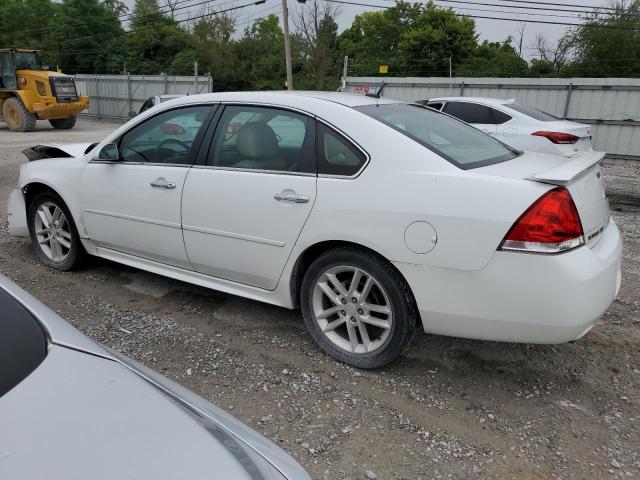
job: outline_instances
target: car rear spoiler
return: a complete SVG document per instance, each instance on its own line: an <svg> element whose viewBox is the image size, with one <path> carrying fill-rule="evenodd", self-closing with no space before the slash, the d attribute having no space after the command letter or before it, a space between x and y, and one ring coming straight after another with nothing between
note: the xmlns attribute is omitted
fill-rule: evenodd
<svg viewBox="0 0 640 480"><path fill-rule="evenodd" d="M545 183L562 186L568 185L576 178L593 166L600 162L605 155L605 152L587 152L570 158L567 162L553 168L527 176L524 179Z"/></svg>

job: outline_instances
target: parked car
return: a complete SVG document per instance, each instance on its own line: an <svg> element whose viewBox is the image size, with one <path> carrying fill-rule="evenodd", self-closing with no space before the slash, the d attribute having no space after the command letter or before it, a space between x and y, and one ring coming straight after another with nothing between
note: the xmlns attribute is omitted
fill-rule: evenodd
<svg viewBox="0 0 640 480"><path fill-rule="evenodd" d="M490 98L460 97L439 97L417 102L446 113L460 119L518 149L565 156L569 156L592 151L591 136L591 126L561 119L530 106L519 103L514 100L506 100Z"/></svg>
<svg viewBox="0 0 640 480"><path fill-rule="evenodd" d="M76 269L89 254L214 289L289 308L300 306L310 335L330 355L355 367L370 368L384 365L408 347L418 324L427 332L471 338L521 342L556 343L578 339L588 331L613 300L620 285L621 237L610 216L598 163L604 154L589 152L572 159L518 151L452 117L423 106L335 92L242 92L183 97L140 115L110 135L88 153L75 158L43 159L22 166L19 182L8 203L10 233L31 237L37 257L45 264L58 270ZM201 122L200 130L190 129L192 139L175 137L173 126L186 117Z"/></svg>
<svg viewBox="0 0 640 480"><path fill-rule="evenodd" d="M87 338L37 300L0 274L0 423L2 427L0 438L0 477L4 479L28 479L51 478L109 480L120 478L134 478L139 480L210 479L248 480L311 479L296 461L274 444L227 413L154 371Z"/></svg>
<svg viewBox="0 0 640 480"><path fill-rule="evenodd" d="M183 94L169 94L165 95L156 95L148 98L143 104L138 112L133 111L129 112L129 117L132 118L141 113L153 107L170 100L184 96Z"/></svg>

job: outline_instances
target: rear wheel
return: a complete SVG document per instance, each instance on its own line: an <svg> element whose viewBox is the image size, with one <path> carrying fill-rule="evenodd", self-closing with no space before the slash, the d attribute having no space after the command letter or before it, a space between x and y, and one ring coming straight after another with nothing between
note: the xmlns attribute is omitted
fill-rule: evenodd
<svg viewBox="0 0 640 480"><path fill-rule="evenodd" d="M418 316L413 297L405 280L389 262L375 254L353 248L338 248L327 252L314 261L305 274L301 290L301 305L306 326L314 340L333 358L358 368L376 368L387 364L393 360L409 346L415 334Z"/></svg>
<svg viewBox="0 0 640 480"><path fill-rule="evenodd" d="M80 240L76 226L68 209L60 197L52 193L46 192L37 195L30 204L28 210L28 225L33 246L37 256L46 266L65 271L76 269L83 264L86 254Z"/></svg>
<svg viewBox="0 0 640 480"><path fill-rule="evenodd" d="M11 131L27 132L35 129L37 118L35 115L29 112L18 98L13 97L5 100L3 104L3 117L5 122Z"/></svg>
<svg viewBox="0 0 640 480"><path fill-rule="evenodd" d="M61 119L50 119L49 122L54 128L59 129L70 129L74 127L76 123L76 116L72 116L67 118Z"/></svg>

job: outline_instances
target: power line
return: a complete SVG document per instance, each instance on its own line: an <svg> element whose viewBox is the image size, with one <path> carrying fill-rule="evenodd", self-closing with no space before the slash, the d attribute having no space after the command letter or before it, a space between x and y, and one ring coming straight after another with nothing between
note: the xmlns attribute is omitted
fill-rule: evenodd
<svg viewBox="0 0 640 480"><path fill-rule="evenodd" d="M486 19L503 21L520 22L557 25L585 27L606 28L632 31L637 32L640 30L629 28L610 25L589 24L581 23L560 22L541 20L527 20L510 18L486 16L464 14L453 12L451 13L455 16L479 19ZM389 6L355 2L347 0L324 0L331 3L344 4L385 9L394 8Z"/></svg>
<svg viewBox="0 0 640 480"><path fill-rule="evenodd" d="M483 6L488 6L504 8L520 9L533 10L538 10L556 12L566 12L588 14L594 13L585 10L565 9L556 9L544 7L525 6L513 5L508 5L488 3L482 3L465 0L434 0L437 2L478 5ZM529 13L528 11L523 13ZM502 0L505 1L510 1L508 0Z"/></svg>

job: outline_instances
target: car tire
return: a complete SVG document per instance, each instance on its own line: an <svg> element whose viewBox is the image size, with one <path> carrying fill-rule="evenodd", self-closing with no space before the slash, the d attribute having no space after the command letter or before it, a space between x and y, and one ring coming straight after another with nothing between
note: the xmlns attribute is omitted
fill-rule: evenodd
<svg viewBox="0 0 640 480"><path fill-rule="evenodd" d="M61 119L50 119L49 122L55 129L70 129L74 127L76 123L76 119L75 115L70 117Z"/></svg>
<svg viewBox="0 0 640 480"><path fill-rule="evenodd" d="M12 97L5 100L3 104L3 119L11 131L24 132L29 132L34 130L36 125L37 117L28 111L20 99Z"/></svg>
<svg viewBox="0 0 640 480"><path fill-rule="evenodd" d="M83 265L87 255L81 242L75 223L67 206L59 196L51 192L44 192L36 195L29 205L27 214L29 231L33 247L37 256L42 263L57 270L66 271L77 269Z"/></svg>
<svg viewBox="0 0 640 480"><path fill-rule="evenodd" d="M312 263L304 274L300 291L300 303L306 327L314 340L325 352L335 359L357 368L370 369L381 367L391 362L409 347L415 335L419 317L413 294L404 278L387 260L372 252L350 247L340 247L325 252Z"/></svg>

